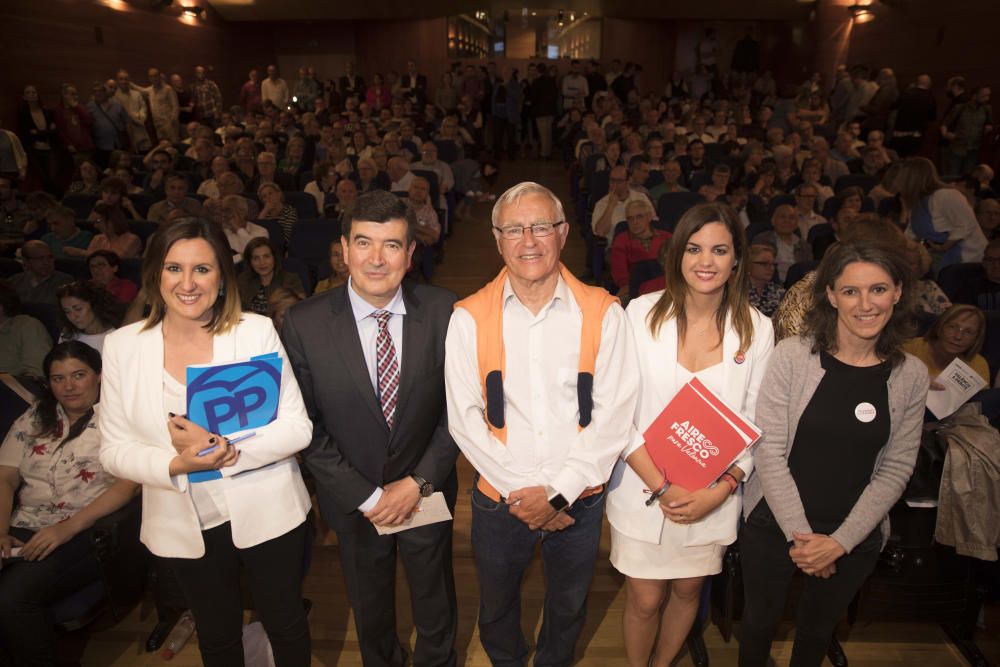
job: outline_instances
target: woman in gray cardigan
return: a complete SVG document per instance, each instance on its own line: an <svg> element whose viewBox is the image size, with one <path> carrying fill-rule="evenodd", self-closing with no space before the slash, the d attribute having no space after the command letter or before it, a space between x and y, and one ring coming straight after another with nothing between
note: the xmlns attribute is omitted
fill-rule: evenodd
<svg viewBox="0 0 1000 667"><path fill-rule="evenodd" d="M791 667L820 666L835 626L874 567L888 533L888 512L900 497L911 474L918 450L928 383L925 365L900 349L908 328L912 299L906 262L894 249L871 243L845 242L830 248L818 270L813 296L815 306L807 315L805 336L785 339L773 351L757 403L756 419L764 435L754 451L755 473L745 485L744 510L746 522L740 538L746 600L740 646L740 667L766 666L773 634L785 606L787 586L797 568L808 575L798 612Z"/></svg>

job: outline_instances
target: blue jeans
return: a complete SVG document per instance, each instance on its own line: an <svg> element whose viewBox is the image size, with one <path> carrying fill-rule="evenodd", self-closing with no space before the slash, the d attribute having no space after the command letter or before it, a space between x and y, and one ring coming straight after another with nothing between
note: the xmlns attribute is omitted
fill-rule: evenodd
<svg viewBox="0 0 1000 667"><path fill-rule="evenodd" d="M524 572L533 559L536 544L540 541L546 589L542 622L534 663L537 667L566 666L573 664L575 646L585 620L587 594L591 583L600 541L605 496L603 492L576 502L567 512L577 523L557 532L534 531L510 513L507 504L492 501L474 487L472 498L472 542L480 583L479 629L481 642L494 667L519 667L526 664L529 648L521 629L521 584Z"/></svg>

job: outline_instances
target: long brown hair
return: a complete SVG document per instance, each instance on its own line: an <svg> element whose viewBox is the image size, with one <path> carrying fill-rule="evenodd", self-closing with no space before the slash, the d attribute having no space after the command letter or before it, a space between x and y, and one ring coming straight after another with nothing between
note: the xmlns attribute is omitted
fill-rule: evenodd
<svg viewBox="0 0 1000 667"><path fill-rule="evenodd" d="M874 264L886 272L894 285L901 287L901 295L893 310L893 314L879 335L875 349L876 355L894 367L902 363L905 357L901 344L912 335L913 327L912 313L915 297L911 288L911 271L905 258L897 248L868 240L856 240L837 243L830 247L818 267L812 293L812 306L805 315L803 334L814 338L813 353L824 351L832 354L838 350L838 312L829 301L827 289L833 289L836 282L848 265L860 262Z"/></svg>
<svg viewBox="0 0 1000 667"><path fill-rule="evenodd" d="M166 313L166 306L160 291L160 281L166 257L170 249L177 241L200 238L205 240L212 248L222 275L221 293L212 306L212 317L203 327L213 334L226 333L241 320L241 304L230 246L220 226L202 218L185 218L173 222L161 228L150 238L148 252L142 268L142 290L151 307L150 313L145 322L143 330L149 329L162 321Z"/></svg>
<svg viewBox="0 0 1000 667"><path fill-rule="evenodd" d="M740 339L739 354L745 353L752 343L754 332L749 296L749 249L744 229L735 212L728 205L717 203L707 203L694 206L683 215L677 224L663 263L667 286L647 317L647 323L653 336L658 337L660 329L664 322L672 318L677 320L678 334L681 339L686 335L686 302L688 286L682 274L681 265L690 237L710 223L722 223L732 235L735 262L733 271L724 287L723 297L716 315L716 323L719 331L724 333L727 317L731 315L733 326Z"/></svg>
<svg viewBox="0 0 1000 667"><path fill-rule="evenodd" d="M907 210L912 211L921 200L939 190L950 186L940 180L937 170L933 163L927 158L914 156L905 159L899 169L894 175L891 183Z"/></svg>

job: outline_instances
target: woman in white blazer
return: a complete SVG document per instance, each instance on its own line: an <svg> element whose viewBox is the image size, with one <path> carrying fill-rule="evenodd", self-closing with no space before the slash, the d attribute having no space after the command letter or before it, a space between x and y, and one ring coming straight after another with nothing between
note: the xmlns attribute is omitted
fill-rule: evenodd
<svg viewBox="0 0 1000 667"><path fill-rule="evenodd" d="M305 541L305 517L311 505L294 454L309 444L313 429L285 354L270 319L241 312L230 249L221 228L205 220L189 219L172 223L153 236L143 272L143 289L153 307L147 319L118 330L105 341L104 380L99 426L102 432L101 463L112 475L143 484L142 542L173 569L195 618L204 665L243 665L240 565L245 567L257 611L271 642L277 666L310 664L310 635L301 597ZM212 434L185 418L186 366L239 360L274 352L284 359L277 419L240 444L231 446L221 434ZM189 484L187 473L218 469L222 478ZM215 451L198 456L214 445Z"/></svg>
<svg viewBox="0 0 1000 667"><path fill-rule="evenodd" d="M613 473L606 507L612 530L611 562L626 578L626 605L622 624L629 665L668 667L679 652L696 616L704 577L719 572L725 547L736 540L740 508L739 485L752 471L752 457L746 452L713 485L704 489L685 489L670 483L671 470L659 470L644 446L643 433L685 383L695 376L734 409L752 420L759 387L774 340L770 320L750 306L748 294L748 247L743 228L733 210L722 204L701 204L689 210L679 221L664 262L667 289L633 299L627 310L641 365L640 399L635 417L633 437ZM647 505L651 493L657 501Z"/></svg>

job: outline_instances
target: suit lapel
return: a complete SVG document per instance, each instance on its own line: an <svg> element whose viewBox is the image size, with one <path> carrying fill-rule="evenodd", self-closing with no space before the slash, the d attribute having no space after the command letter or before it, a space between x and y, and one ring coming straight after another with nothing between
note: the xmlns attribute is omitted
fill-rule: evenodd
<svg viewBox="0 0 1000 667"><path fill-rule="evenodd" d="M426 331L422 323L422 314L419 301L412 292L404 284L403 291L403 297L406 310L406 314L403 319L402 362L400 388L397 404L396 420L397 426L411 391L420 367L420 360L425 353L426 347Z"/></svg>
<svg viewBox="0 0 1000 667"><path fill-rule="evenodd" d="M171 438L167 426L164 405L163 378L165 372L164 365L164 350L162 334L162 322L138 335L139 347L138 372L135 377L143 379L137 384L143 388L136 391L136 398L143 401L141 408L135 413L151 417L148 423L154 437L150 440L165 449L172 450Z"/></svg>
<svg viewBox="0 0 1000 667"><path fill-rule="evenodd" d="M344 365L347 369L351 379L355 383L362 401L388 430L378 397L372 385L369 372L365 361L358 330L347 292L348 286L343 285L338 296L333 300L332 317L330 322L331 340L340 342L333 346L338 352Z"/></svg>

